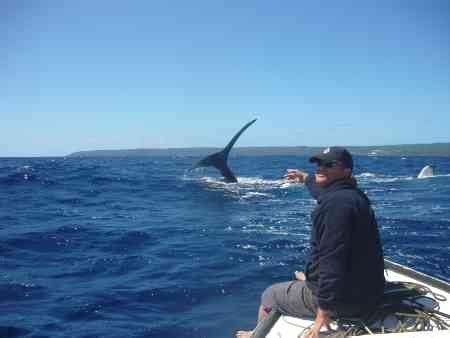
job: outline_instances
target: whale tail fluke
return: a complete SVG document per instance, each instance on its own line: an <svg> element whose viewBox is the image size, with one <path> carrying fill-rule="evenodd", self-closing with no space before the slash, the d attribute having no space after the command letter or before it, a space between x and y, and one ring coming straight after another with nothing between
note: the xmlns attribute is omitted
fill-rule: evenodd
<svg viewBox="0 0 450 338"><path fill-rule="evenodd" d="M204 158L198 162L193 166L191 170L201 167L207 167L211 166L216 168L220 171L226 182L233 183L238 182L235 176L228 166L227 163L227 157L223 151L221 151L210 155Z"/></svg>
<svg viewBox="0 0 450 338"><path fill-rule="evenodd" d="M228 166L227 162L229 153L237 140L246 129L258 119L254 119L245 125L236 133L223 150L209 155L196 163L190 170L192 170L201 167L206 167L211 166L217 168L221 173L227 183L233 183L237 182L236 177Z"/></svg>

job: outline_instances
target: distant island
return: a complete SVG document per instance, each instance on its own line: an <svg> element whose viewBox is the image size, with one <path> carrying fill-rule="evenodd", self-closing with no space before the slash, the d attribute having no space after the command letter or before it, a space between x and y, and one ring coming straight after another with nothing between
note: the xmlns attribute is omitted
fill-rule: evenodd
<svg viewBox="0 0 450 338"><path fill-rule="evenodd" d="M450 143L432 143L430 144L414 144L394 145L372 146L348 146L347 149L356 155L375 156L425 156L450 157ZM166 156L193 157L201 157L220 150L222 148L202 147L196 148L161 148L139 149L109 150L101 150L81 151L70 154L69 157L162 157ZM230 154L231 157L242 156L309 156L323 149L323 147L298 146L284 147L235 147Z"/></svg>

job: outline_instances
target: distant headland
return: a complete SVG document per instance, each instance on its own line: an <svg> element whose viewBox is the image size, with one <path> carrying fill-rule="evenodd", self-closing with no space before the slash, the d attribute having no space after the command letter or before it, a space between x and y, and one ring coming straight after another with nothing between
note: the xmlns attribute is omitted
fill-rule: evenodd
<svg viewBox="0 0 450 338"><path fill-rule="evenodd" d="M346 147L355 155L376 156L425 156L450 157L450 143L432 143L430 144L414 144L394 145L372 146L350 146ZM221 150L221 148L203 147L197 147L193 148L160 148L138 149L108 150L101 150L81 151L70 154L69 157L165 157L163 156L198 157L205 156L213 152ZM323 149L323 147L295 146L285 147L270 146L266 147L258 147L235 147L230 155L231 157L240 156L309 156Z"/></svg>

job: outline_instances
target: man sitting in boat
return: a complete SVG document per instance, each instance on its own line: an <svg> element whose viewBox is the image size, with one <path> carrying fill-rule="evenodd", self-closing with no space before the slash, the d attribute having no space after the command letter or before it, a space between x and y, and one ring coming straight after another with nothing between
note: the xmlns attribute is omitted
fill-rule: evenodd
<svg viewBox="0 0 450 338"><path fill-rule="evenodd" d="M343 147L331 147L310 158L310 162L318 165L313 177L299 170L288 170L285 177L290 180L296 180L306 185L318 203L311 215L313 224L310 242L311 250L306 262L304 273L296 273L297 280L272 285L263 292L258 315L258 322L265 318L271 310L275 309L285 315L303 318L315 318L314 324L304 336L309 338L318 337L320 329L329 323L331 318L360 316L373 311L382 296L385 282L383 255L377 223L369 200L365 194L357 188L356 183L352 175L353 161L351 154ZM253 331L238 331L235 337L242 338L251 337Z"/></svg>

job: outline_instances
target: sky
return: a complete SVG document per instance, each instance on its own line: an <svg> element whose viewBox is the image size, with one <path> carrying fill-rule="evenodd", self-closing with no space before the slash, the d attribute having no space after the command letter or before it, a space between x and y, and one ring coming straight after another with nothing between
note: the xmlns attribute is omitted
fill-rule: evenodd
<svg viewBox="0 0 450 338"><path fill-rule="evenodd" d="M309 1L219 0L162 1L66 0L1 0L0 8L0 157L31 156L63 156L80 150L222 146L246 123L257 116L258 120L241 137L235 146L280 146L377 145L450 142L450 2L446 0Z"/></svg>

